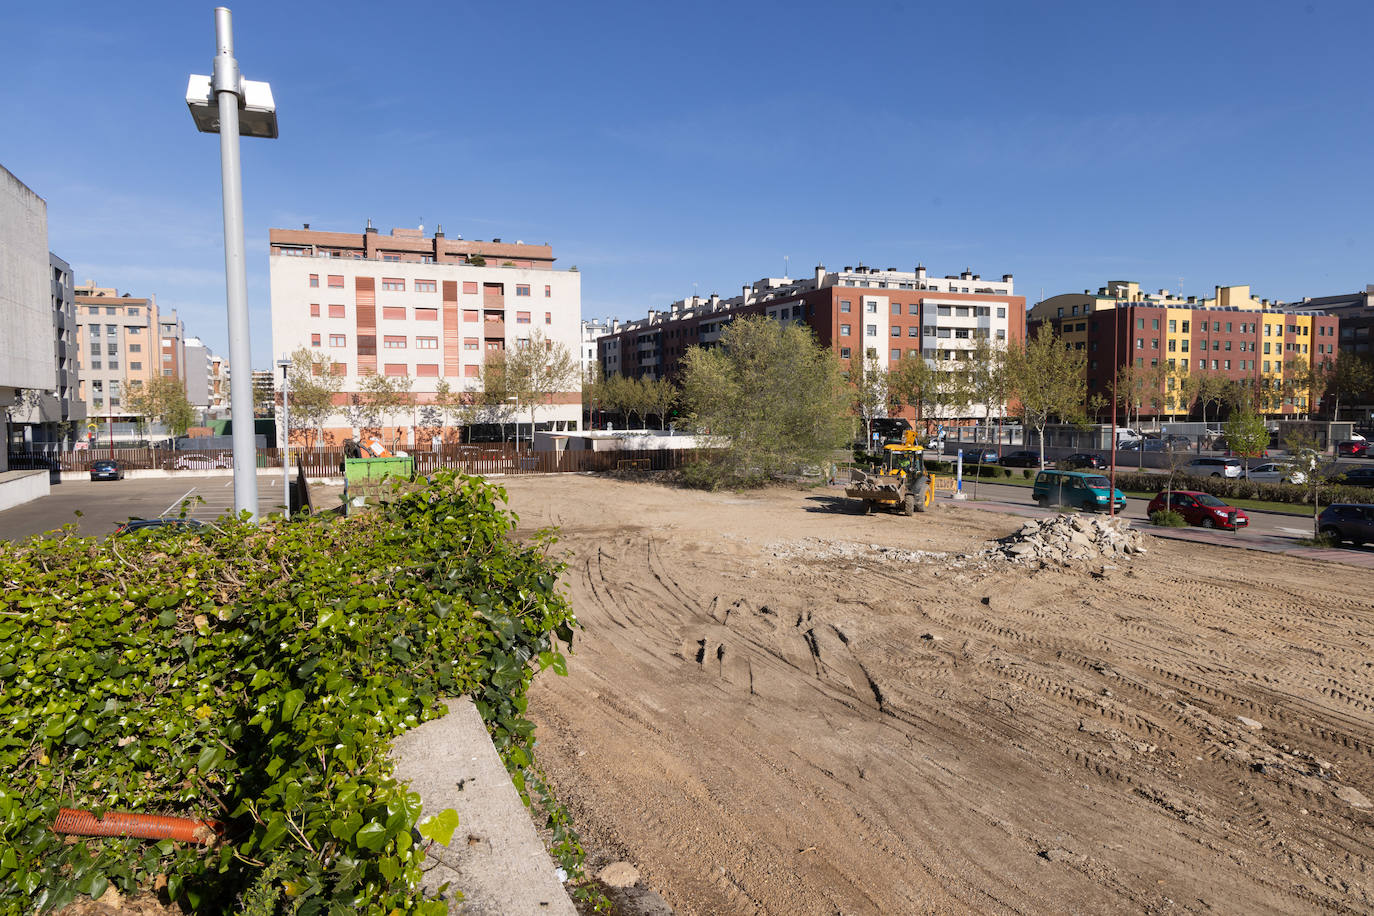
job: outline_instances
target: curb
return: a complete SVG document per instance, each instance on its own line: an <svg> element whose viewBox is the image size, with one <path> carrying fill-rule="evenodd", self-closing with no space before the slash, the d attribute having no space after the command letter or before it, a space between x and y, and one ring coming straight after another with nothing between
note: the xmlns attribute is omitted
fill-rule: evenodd
<svg viewBox="0 0 1374 916"><path fill-rule="evenodd" d="M576 911L520 797L494 747L482 719L468 697L442 699L450 712L401 735L392 743L391 756L396 763L395 775L421 795L423 816L450 808L457 810L460 824L449 845L431 844L421 888L432 893L447 882L451 887L444 895L450 914L469 916L521 916L525 914L556 914L576 916Z"/></svg>

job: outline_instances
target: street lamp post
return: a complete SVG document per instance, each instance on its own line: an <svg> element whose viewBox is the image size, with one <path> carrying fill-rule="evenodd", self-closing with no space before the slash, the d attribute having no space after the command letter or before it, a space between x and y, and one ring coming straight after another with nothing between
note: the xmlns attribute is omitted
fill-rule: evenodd
<svg viewBox="0 0 1374 916"><path fill-rule="evenodd" d="M289 402L289 370L292 364L290 359L281 359L276 363L282 370L283 383L282 387L283 431L282 446L284 518L289 520L291 516L290 491Z"/></svg>
<svg viewBox="0 0 1374 916"><path fill-rule="evenodd" d="M244 367L245 371L252 365L246 287L246 272L239 139L241 134L269 138L278 136L276 113L269 84L242 79L233 50L231 10L221 7L215 9L216 47L212 76L191 75L186 100L198 130L220 135L228 327L231 365ZM232 434L234 473L235 514L248 512L252 521L258 518L255 437L252 385L237 385L231 390Z"/></svg>

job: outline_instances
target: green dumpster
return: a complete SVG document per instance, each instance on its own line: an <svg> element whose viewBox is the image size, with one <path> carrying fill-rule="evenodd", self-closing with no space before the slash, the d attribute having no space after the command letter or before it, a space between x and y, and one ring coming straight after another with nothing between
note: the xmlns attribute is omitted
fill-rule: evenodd
<svg viewBox="0 0 1374 916"><path fill-rule="evenodd" d="M389 478L405 481L413 480L416 475L416 463L413 457L392 457L344 459L345 488L344 493L345 506L361 507L369 502L375 502L383 491L383 483Z"/></svg>

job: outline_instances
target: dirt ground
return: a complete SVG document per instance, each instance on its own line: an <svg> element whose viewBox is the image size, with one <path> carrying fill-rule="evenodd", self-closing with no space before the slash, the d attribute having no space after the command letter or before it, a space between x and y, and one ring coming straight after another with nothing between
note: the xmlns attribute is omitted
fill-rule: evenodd
<svg viewBox="0 0 1374 916"><path fill-rule="evenodd" d="M1033 569L967 558L1020 527L1022 520L948 503L915 518L857 515L828 493L710 494L580 476L514 478L506 484L523 529L558 524L569 563L565 584L582 623L568 677L541 676L530 699L543 761L599 862L627 859L679 914L897 914L939 912L1369 912L1373 907L1374 783L1374 584L1368 570L1152 538L1147 554L1089 568Z"/></svg>

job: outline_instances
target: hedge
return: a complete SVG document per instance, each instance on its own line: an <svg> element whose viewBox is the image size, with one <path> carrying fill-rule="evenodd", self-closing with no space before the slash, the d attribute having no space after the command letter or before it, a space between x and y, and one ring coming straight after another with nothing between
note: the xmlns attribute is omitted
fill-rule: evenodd
<svg viewBox="0 0 1374 916"><path fill-rule="evenodd" d="M1249 499L1297 505L1311 505L1312 489L1307 485L1255 481L1245 478L1205 477L1176 473L1173 477L1172 489L1206 492L1223 499ZM1374 503L1374 491L1369 488L1334 484L1322 484L1319 494L1322 506L1335 502ZM1116 484L1120 490L1153 493L1165 489L1168 475L1125 472L1117 471Z"/></svg>
<svg viewBox="0 0 1374 916"><path fill-rule="evenodd" d="M152 889L197 912L444 913L445 905L416 891L424 852L415 832L446 843L457 821L452 811L417 825L420 798L395 781L386 752L394 735L443 713L439 695L471 695L521 791L543 788L531 758L533 725L524 717L526 691L537 668L566 672L558 640L569 642L576 620L555 585L561 566L547 558L551 535L517 544L503 491L475 478L441 472L410 492L397 492L378 510L346 519L336 516L255 525L228 519L213 527L175 534L163 529L100 540L63 534L0 546L0 714L7 722L0 739L0 913L58 910L80 893L97 897L111 884L127 894ZM59 807L213 818L226 825L223 840L212 848L123 838L65 838L51 830ZM555 805L550 813L557 853L576 870L581 852Z"/></svg>

